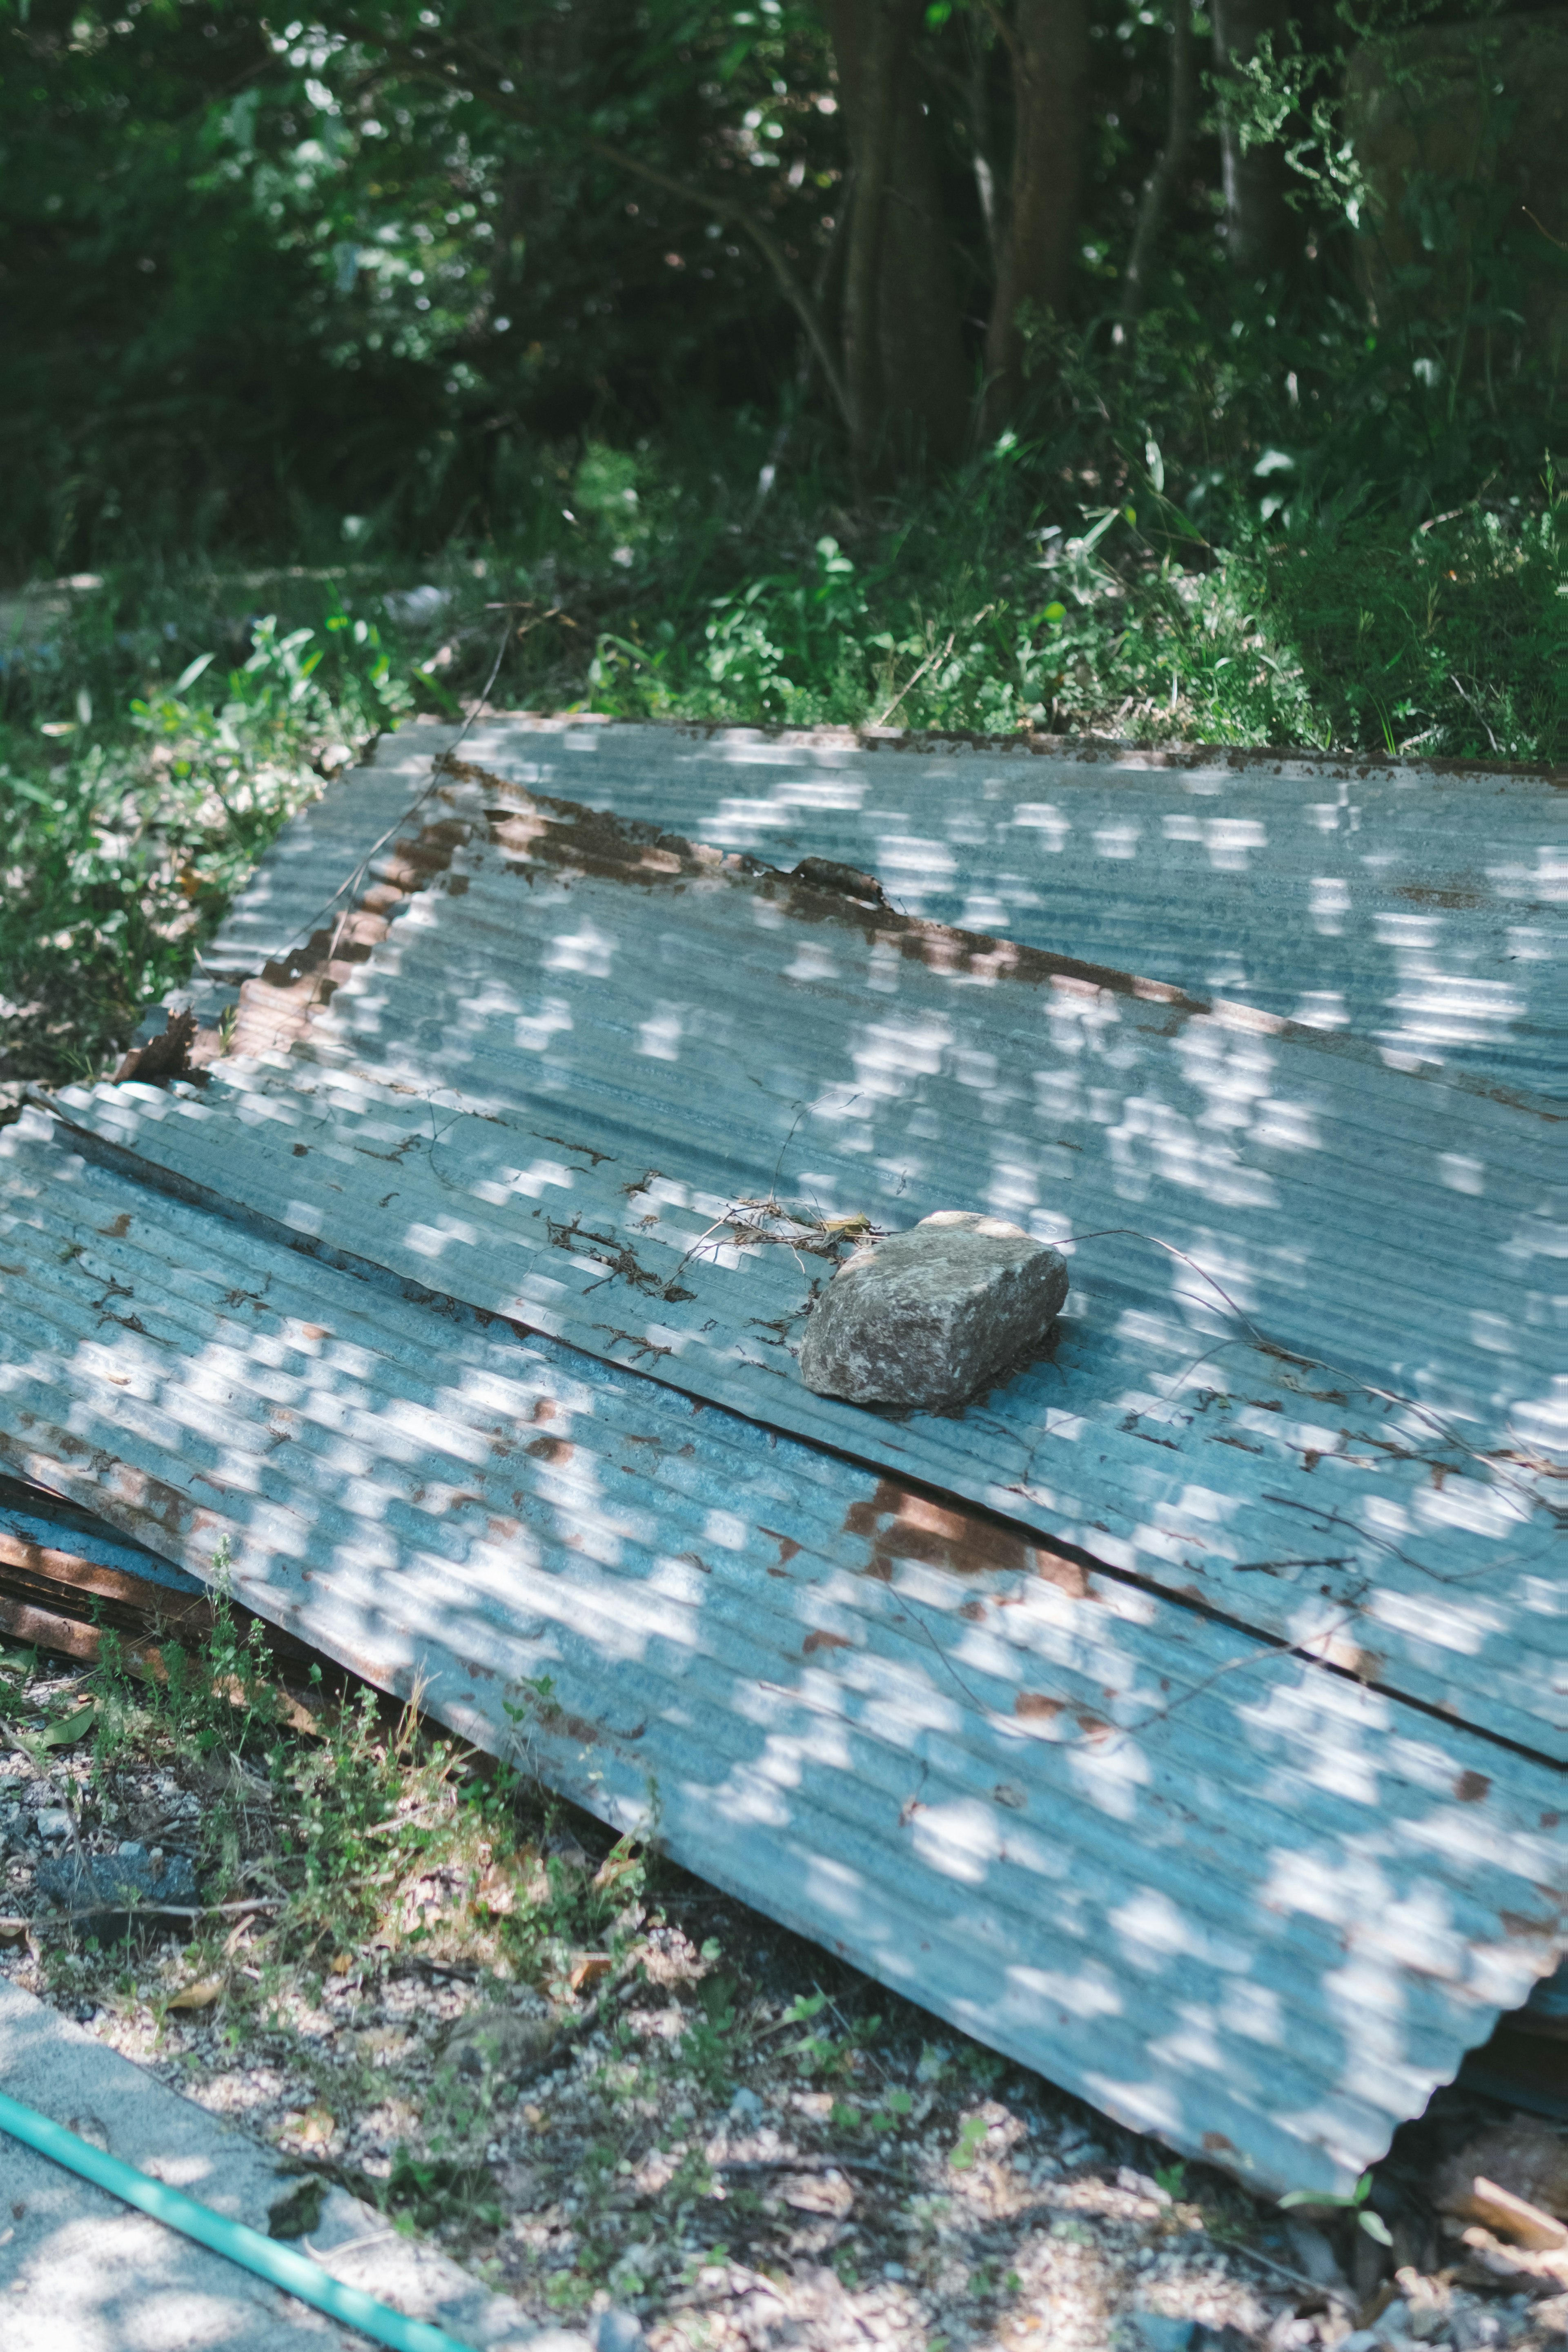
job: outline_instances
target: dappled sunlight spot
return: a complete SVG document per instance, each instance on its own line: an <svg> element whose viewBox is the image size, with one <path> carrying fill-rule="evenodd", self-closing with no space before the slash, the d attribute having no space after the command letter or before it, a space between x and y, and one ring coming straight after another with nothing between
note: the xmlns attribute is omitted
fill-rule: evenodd
<svg viewBox="0 0 1568 2352"><path fill-rule="evenodd" d="M943 1021L911 1019L863 1025L857 1031L850 1051L857 1077L866 1093L897 1097L906 1093L910 1082L923 1076L935 1076L942 1071L943 1057L953 1043L952 1029Z"/></svg>
<svg viewBox="0 0 1568 2352"><path fill-rule="evenodd" d="M556 1037L574 1029L574 1022L570 1005L563 999L549 999L543 1003L537 1014L519 1016L513 1030L513 1044L519 1051L537 1054L549 1052Z"/></svg>
<svg viewBox="0 0 1568 2352"><path fill-rule="evenodd" d="M1006 1969L1005 1981L1009 1990L1022 1995L1026 2002L1047 2009L1056 2008L1083 2023L1122 2017L1127 2007L1122 1987L1104 1964L1087 1957L1076 1969L1016 1964Z"/></svg>
<svg viewBox="0 0 1568 2352"><path fill-rule="evenodd" d="M955 1083L965 1087L984 1091L994 1100L998 1098L998 1063L995 1054L972 1046L955 1044L952 1055L952 1076Z"/></svg>
<svg viewBox="0 0 1568 2352"><path fill-rule="evenodd" d="M1264 824L1256 820L1229 818L1205 820L1204 841L1211 867L1217 871L1244 872L1249 870L1248 852L1267 847L1268 836Z"/></svg>
<svg viewBox="0 0 1568 2352"><path fill-rule="evenodd" d="M637 1053L646 1057L671 1061L679 1060L686 1008L662 1003L658 1012L648 1019L638 1024Z"/></svg>
<svg viewBox="0 0 1568 2352"><path fill-rule="evenodd" d="M1335 990L1304 991L1299 997L1291 1018L1307 1027L1330 1031L1344 1029L1350 1025L1352 1015L1342 991Z"/></svg>
<svg viewBox="0 0 1568 2352"><path fill-rule="evenodd" d="M942 1876L971 1885L983 1885L998 1854L1002 1842L994 1808L974 1798L956 1798L917 1804L910 1824L915 1858Z"/></svg>
<svg viewBox="0 0 1568 2352"><path fill-rule="evenodd" d="M1324 1971L1320 1979L1320 1994L1329 2013L1339 2018L1354 2056L1347 2063L1345 2080L1354 2082L1375 2064L1414 2071L1416 2061L1409 2046L1417 2034L1407 2016L1408 1990L1398 1969L1390 1961L1381 1963L1359 1954L1341 1968Z"/></svg>
<svg viewBox="0 0 1568 2352"><path fill-rule="evenodd" d="M405 1228L405 1244L423 1258L437 1259L444 1255L452 1244L472 1248L479 1245L479 1236L474 1225L459 1220L444 1220L439 1228L417 1222ZM319 1231L319 1224L307 1230Z"/></svg>
<svg viewBox="0 0 1568 2352"><path fill-rule="evenodd" d="M1335 1927L1353 1927L1361 1918L1380 1914L1390 1892L1381 1871L1370 1868L1341 1846L1323 1851L1301 1850L1274 1851L1258 1898L1263 1908L1286 1916L1296 1913Z"/></svg>
<svg viewBox="0 0 1568 2352"><path fill-rule="evenodd" d="M1518 1557L1547 1556L1553 1548L1550 1534L1527 1535L1533 1514L1534 1490L1484 1485L1475 1475L1428 1472L1429 1482L1415 1486L1407 1502L1414 1526L1418 1529L1482 1537L1497 1543L1512 1537L1527 1537Z"/></svg>
<svg viewBox="0 0 1568 2352"><path fill-rule="evenodd" d="M606 981L616 950L616 940L610 931L602 931L591 915L585 915L576 931L560 931L544 945L538 961L546 971L580 971L595 981Z"/></svg>
<svg viewBox="0 0 1568 2352"><path fill-rule="evenodd" d="M1367 1612L1378 1624L1401 1631L1439 1651L1463 1656L1480 1657L1490 1641L1507 1636L1512 1613L1476 1597L1458 1598L1448 1592L1431 1600L1382 1590L1368 1596Z"/></svg>
<svg viewBox="0 0 1568 2352"><path fill-rule="evenodd" d="M1017 1161L997 1160L993 1163L991 1181L984 1196L985 1205L990 1212L1018 1222L1025 1222L1038 1202L1038 1178L1034 1169Z"/></svg>
<svg viewBox="0 0 1568 2352"><path fill-rule="evenodd" d="M1470 1310L1467 1326L1471 1345L1488 1354L1512 1355L1518 1353L1518 1336L1512 1321L1505 1315L1478 1308Z"/></svg>
<svg viewBox="0 0 1568 2352"><path fill-rule="evenodd" d="M1010 822L1012 826L1034 840L1048 854L1061 854L1072 830L1071 823L1055 804L1047 803L1018 803L1013 811Z"/></svg>
<svg viewBox="0 0 1568 2352"><path fill-rule="evenodd" d="M1436 1157L1439 1182L1448 1189L1473 1197L1479 1197L1486 1190L1485 1162L1471 1155L1449 1151L1437 1153Z"/></svg>
<svg viewBox="0 0 1568 2352"><path fill-rule="evenodd" d="M1077 1738L1068 1742L1068 1769L1074 1791L1102 1814L1129 1825L1135 1821L1155 1779L1146 1753L1131 1738L1110 1738L1093 1727L1086 1732L1079 1723Z"/></svg>
<svg viewBox="0 0 1568 2352"><path fill-rule="evenodd" d="M1147 1196L1152 1178L1201 1192L1217 1206L1277 1207L1279 1188L1266 1172L1247 1168L1231 1150L1199 1133L1191 1122L1162 1101L1131 1097L1126 1099L1120 1122L1106 1129L1116 1191L1119 1198L1139 1202ZM1226 1110L1216 1114L1211 1106L1208 1117L1228 1118L1239 1124L1246 1112Z"/></svg>
<svg viewBox="0 0 1568 2352"><path fill-rule="evenodd" d="M914 906L914 900L925 891L939 891L951 885L957 872L957 862L950 846L936 840L896 834L878 835L876 842L877 870L887 892Z"/></svg>
<svg viewBox="0 0 1568 2352"><path fill-rule="evenodd" d="M784 978L805 982L836 979L838 975L838 964L829 950L823 942L814 940L803 940L789 965L784 968Z"/></svg>
<svg viewBox="0 0 1568 2352"><path fill-rule="evenodd" d="M471 996L456 995L457 1007L469 1024L478 1024L502 1018L514 1019L521 1013L522 1008L514 991L492 976L485 975L480 981L477 993Z"/></svg>
<svg viewBox="0 0 1568 2352"><path fill-rule="evenodd" d="M1106 824L1097 828L1093 835L1097 856L1103 859L1129 860L1136 856L1143 831L1142 824L1134 819Z"/></svg>
<svg viewBox="0 0 1568 2352"><path fill-rule="evenodd" d="M1294 1150L1321 1150L1322 1145L1317 1108L1307 1103L1269 1097L1260 1102L1251 1138L1257 1144Z"/></svg>
<svg viewBox="0 0 1568 2352"><path fill-rule="evenodd" d="M1256 1955L1248 1952L1236 1965L1237 1970L1226 1984L1225 1999L1226 2032L1268 2050L1288 2050L1300 2029L1277 1991L1242 1971L1256 1962Z"/></svg>
<svg viewBox="0 0 1568 2352"><path fill-rule="evenodd" d="M1185 1913L1163 1889L1143 1886L1126 1900L1107 1910L1107 1922L1116 1936L1122 1958L1132 1967L1145 1971L1163 1969L1177 1958L1192 1958L1213 1968L1238 1971L1246 1969L1253 1956L1247 1944L1239 1937L1224 1935L1212 1925Z"/></svg>

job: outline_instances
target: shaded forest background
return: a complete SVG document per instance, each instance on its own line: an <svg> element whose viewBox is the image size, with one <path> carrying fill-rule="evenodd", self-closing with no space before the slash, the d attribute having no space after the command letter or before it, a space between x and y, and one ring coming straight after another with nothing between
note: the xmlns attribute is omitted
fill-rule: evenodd
<svg viewBox="0 0 1568 2352"><path fill-rule="evenodd" d="M710 7L691 0L360 0L298 19L233 0L5 0L0 9L0 1076L93 1066L196 943L271 829L374 729L412 709L457 711L500 662L495 700L665 716L1062 731L1525 760L1565 757L1563 375L1568 339L1568 11L1436 0L839 0Z"/></svg>

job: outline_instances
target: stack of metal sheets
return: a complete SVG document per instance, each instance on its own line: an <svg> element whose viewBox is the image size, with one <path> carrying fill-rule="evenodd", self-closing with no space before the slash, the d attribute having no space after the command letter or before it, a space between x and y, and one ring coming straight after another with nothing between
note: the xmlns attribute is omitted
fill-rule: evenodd
<svg viewBox="0 0 1568 2352"><path fill-rule="evenodd" d="M625 822L500 774L493 745L470 740L455 775L374 770L331 855L287 866L269 955L363 890L384 834L439 843L369 960L331 972L270 1052L217 1062L204 1083L70 1089L0 1140L0 1459L197 1574L221 1562L245 1601L497 1750L518 1744L555 1786L1113 2113L1267 2187L1345 2187L1563 1951L1568 1659L1560 1476L1568 1412L1554 1329L1552 1116L1481 1055L1409 1052L1353 1017L1335 1028L1201 992L1178 890L1165 893L1166 970L1117 971L1053 941L1047 901L987 936L908 910L909 890L821 865L787 877L661 806ZM974 1205L1006 1214L1068 1252L1074 1287L1054 1349L958 1414L887 1414L811 1394L794 1362L805 1314L852 1235ZM1529 860L1508 789L1442 781L1482 872ZM1236 877L1262 954L1270 837ZM814 831L790 848L871 866L870 835ZM821 764L750 738L791 793L821 783ZM965 853L1004 896L1008 869L978 840ZM1318 968L1350 1007L1353 956Z"/></svg>

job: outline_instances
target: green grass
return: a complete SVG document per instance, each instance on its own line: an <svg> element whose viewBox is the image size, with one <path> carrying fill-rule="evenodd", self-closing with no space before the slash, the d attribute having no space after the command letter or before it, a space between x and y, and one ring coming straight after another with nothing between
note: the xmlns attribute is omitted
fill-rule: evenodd
<svg viewBox="0 0 1568 2352"><path fill-rule="evenodd" d="M287 818L374 733L416 710L458 713L503 653L495 701L659 719L1069 733L1501 761L1568 757L1568 505L1549 478L1536 503L1472 504L1436 522L1236 509L1227 538L1207 538L1149 481L1121 505L1095 507L1017 446L1002 446L944 491L849 512L810 486L761 508L722 479L692 488L661 475L653 458L591 446L503 546L447 550L413 575L442 592L426 613L391 619L384 593L412 584L408 564L262 574L147 563L68 595L42 620L14 605L0 704L0 1078L57 1082L111 1066L142 1006L184 976L242 878Z"/></svg>

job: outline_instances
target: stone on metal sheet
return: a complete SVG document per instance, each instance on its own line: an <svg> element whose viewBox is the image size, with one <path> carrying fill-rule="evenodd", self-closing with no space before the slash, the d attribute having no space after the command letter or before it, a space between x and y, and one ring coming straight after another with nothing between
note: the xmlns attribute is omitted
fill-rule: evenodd
<svg viewBox="0 0 1568 2352"><path fill-rule="evenodd" d="M1003 1219L975 1213L946 1211L934 1213L909 1231L859 1249L838 1271L812 1314L799 1358L802 1378L812 1390L860 1402L929 1407L955 1403L972 1396L1043 1349L1068 1294L1068 1272L1059 1253Z"/></svg>

